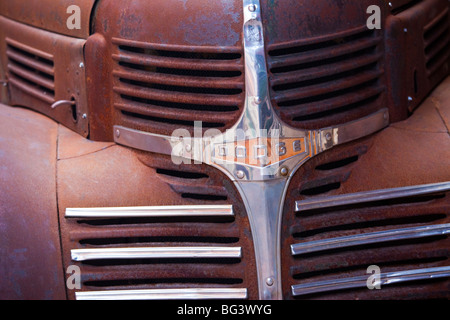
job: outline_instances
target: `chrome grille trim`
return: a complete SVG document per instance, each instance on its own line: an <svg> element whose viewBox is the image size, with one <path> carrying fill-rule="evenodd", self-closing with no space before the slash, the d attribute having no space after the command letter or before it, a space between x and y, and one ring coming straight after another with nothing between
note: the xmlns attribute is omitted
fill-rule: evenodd
<svg viewBox="0 0 450 320"><path fill-rule="evenodd" d="M131 247L129 248L115 248L75 249L71 250L71 258L75 261L101 260L108 259L187 259L193 259L230 258L242 258L242 247Z"/></svg>
<svg viewBox="0 0 450 320"><path fill-rule="evenodd" d="M193 299L247 299L247 289L243 288L184 288L180 289L160 289L138 290L121 290L103 291L81 292L76 292L75 295L77 300L173 300L184 299L188 300Z"/></svg>
<svg viewBox="0 0 450 320"><path fill-rule="evenodd" d="M376 243L419 238L441 235L445 235L450 233L450 224L440 224L436 225L424 226L409 228L395 229L383 231L333 238L294 244L290 246L292 255L297 255L328 250Z"/></svg>
<svg viewBox="0 0 450 320"><path fill-rule="evenodd" d="M305 200L297 201L295 211L298 212L326 208L370 202L417 196L449 191L450 189L450 182L443 182L441 183L429 184L387 189L382 189L334 196L320 197Z"/></svg>
<svg viewBox="0 0 450 320"><path fill-rule="evenodd" d="M211 217L234 216L232 205L188 205L186 206L156 206L134 207L122 207L100 208L67 208L65 214L65 218L130 218L143 217L147 218L160 217Z"/></svg>
<svg viewBox="0 0 450 320"><path fill-rule="evenodd" d="M369 275L340 279L334 279L303 284L293 285L291 289L293 296L298 296L323 292L355 288L363 288L367 286ZM450 277L450 266L442 267L419 269L402 271L398 271L380 274L379 281L379 285L388 285L403 282L449 277Z"/></svg>

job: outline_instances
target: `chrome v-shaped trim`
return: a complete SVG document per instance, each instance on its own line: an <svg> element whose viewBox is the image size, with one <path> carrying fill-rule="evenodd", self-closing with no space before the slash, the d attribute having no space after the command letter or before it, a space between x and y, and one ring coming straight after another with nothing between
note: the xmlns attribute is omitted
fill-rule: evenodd
<svg viewBox="0 0 450 320"><path fill-rule="evenodd" d="M173 133L172 137L143 132L119 126L114 127L115 142L138 149L172 156L174 162L194 161L194 163L205 163L217 168L223 172L234 182L244 201L251 225L254 242L259 285L259 299L282 299L280 267L280 231L282 212L285 194L291 178L298 168L310 158L337 145L363 137L382 129L389 124L389 114L386 108L361 119L338 126L325 128L318 130L300 130L289 126L281 121L274 111L269 94L269 89L263 30L259 0L243 0L244 20L243 29L244 37L246 98L243 112L238 122L225 133L215 130L208 130L203 137L191 137L187 131L183 129Z"/></svg>

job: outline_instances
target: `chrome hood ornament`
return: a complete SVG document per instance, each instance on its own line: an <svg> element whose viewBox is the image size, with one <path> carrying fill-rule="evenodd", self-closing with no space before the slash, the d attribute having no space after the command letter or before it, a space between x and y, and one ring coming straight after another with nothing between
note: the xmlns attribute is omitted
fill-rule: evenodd
<svg viewBox="0 0 450 320"><path fill-rule="evenodd" d="M114 127L116 143L147 151L171 155L174 162L205 163L217 168L223 172L234 182L244 201L251 226L255 247L260 299L282 299L280 264L280 230L284 198L291 178L298 168L310 158L337 145L364 137L389 125L389 114L386 108L364 118L338 126L325 128L318 130L300 130L289 126L281 121L274 111L269 94L269 89L263 30L259 0L243 0L244 20L245 82L246 97L244 110L237 124L225 133L215 130L207 130L205 135L192 138L186 129L176 130L172 137L143 132L119 126Z"/></svg>

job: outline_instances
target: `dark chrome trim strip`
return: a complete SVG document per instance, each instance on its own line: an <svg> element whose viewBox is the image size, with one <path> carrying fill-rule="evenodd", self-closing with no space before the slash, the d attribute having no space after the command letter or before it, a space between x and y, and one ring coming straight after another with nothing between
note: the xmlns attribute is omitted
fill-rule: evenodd
<svg viewBox="0 0 450 320"><path fill-rule="evenodd" d="M291 291L293 296L298 296L323 292L335 291L340 290L354 288L365 288L370 275L365 276L363 276L340 279L332 279L323 281L294 285L291 286ZM433 279L437 278L450 277L450 266L442 267L419 269L413 270L399 271L381 274L379 280L379 285L388 285L396 283L420 280ZM371 284L375 286L377 284Z"/></svg>
<svg viewBox="0 0 450 320"><path fill-rule="evenodd" d="M311 199L297 201L295 211L298 212L317 209L334 207L362 203L408 197L450 191L450 182L444 182L440 183L404 187L387 189L382 189L334 196L322 197Z"/></svg>
<svg viewBox="0 0 450 320"><path fill-rule="evenodd" d="M294 244L291 245L291 251L292 255L297 255L328 250L341 248L358 246L362 245L400 240L420 238L448 234L450 233L450 224L440 224L438 225L434 225L397 229L346 236L319 240Z"/></svg>

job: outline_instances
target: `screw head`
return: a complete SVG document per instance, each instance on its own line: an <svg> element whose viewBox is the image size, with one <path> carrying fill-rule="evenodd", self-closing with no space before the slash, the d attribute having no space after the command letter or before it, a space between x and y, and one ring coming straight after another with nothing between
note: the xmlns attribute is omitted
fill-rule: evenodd
<svg viewBox="0 0 450 320"><path fill-rule="evenodd" d="M326 133L325 137L327 141L330 141L332 137L330 133Z"/></svg>
<svg viewBox="0 0 450 320"><path fill-rule="evenodd" d="M270 277L266 279L266 284L269 286L273 286L274 282L274 279L271 277Z"/></svg>
<svg viewBox="0 0 450 320"><path fill-rule="evenodd" d="M237 178L242 179L245 177L245 173L241 170L238 170L236 173Z"/></svg>
<svg viewBox="0 0 450 320"><path fill-rule="evenodd" d="M254 4L252 4L248 6L248 10L251 12L255 12L256 10L256 5Z"/></svg>

